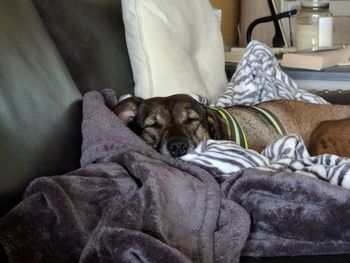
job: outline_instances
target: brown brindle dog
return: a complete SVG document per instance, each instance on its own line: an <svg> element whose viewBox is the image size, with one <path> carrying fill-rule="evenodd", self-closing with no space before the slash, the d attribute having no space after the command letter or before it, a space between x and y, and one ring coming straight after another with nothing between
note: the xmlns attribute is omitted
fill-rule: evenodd
<svg viewBox="0 0 350 263"><path fill-rule="evenodd" d="M200 142L208 139L229 140L225 122L217 111L198 102L187 95L174 95L167 97L157 97L144 100L137 97L131 97L120 102L113 110L124 123L147 143L161 153L175 157L179 157L194 149ZM318 152L318 143L317 138L323 136L324 129L322 124L327 121L332 121L336 124L338 120L350 118L350 106L342 105L321 105L292 100L278 100L262 103L258 106L271 111L280 121L288 134L292 133L299 134L303 139L308 149L316 149L312 153L316 155L325 151ZM246 135L250 148L260 152L269 144L281 136L268 122L260 117L255 111L248 107L235 106L225 109L237 119ZM341 138L339 133L350 135L350 123L342 130L327 130L327 133L331 134L333 138ZM333 153L338 155L350 157L349 152L338 148L334 147L327 153ZM339 144L347 144L346 150L350 147L349 139L339 141ZM341 123L347 123L347 119Z"/></svg>

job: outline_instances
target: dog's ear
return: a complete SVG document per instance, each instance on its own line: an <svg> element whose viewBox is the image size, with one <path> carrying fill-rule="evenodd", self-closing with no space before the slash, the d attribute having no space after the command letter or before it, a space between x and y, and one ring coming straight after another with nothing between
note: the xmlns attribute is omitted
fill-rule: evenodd
<svg viewBox="0 0 350 263"><path fill-rule="evenodd" d="M133 122L137 114L139 104L143 101L143 99L139 97L133 96L135 97L130 97L123 100L116 105L113 109L113 111L126 126Z"/></svg>

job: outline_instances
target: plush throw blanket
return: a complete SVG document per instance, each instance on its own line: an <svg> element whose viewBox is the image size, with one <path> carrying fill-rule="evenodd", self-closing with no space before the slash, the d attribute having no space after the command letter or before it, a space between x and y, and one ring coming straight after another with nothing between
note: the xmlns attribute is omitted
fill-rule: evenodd
<svg viewBox="0 0 350 263"><path fill-rule="evenodd" d="M222 198L220 188L212 175L199 167L186 162L161 155L153 150L121 123L105 104L103 96L97 92L90 92L84 96L82 129L83 137L81 164L82 168L64 175L40 178L33 181L26 190L23 201L0 221L0 240L10 257L11 262L89 262L93 263L100 262L179 262L237 262L249 234L250 220L248 212L235 202Z"/></svg>
<svg viewBox="0 0 350 263"><path fill-rule="evenodd" d="M82 125L83 139L81 164L82 168L64 175L38 178L29 185L20 204L0 220L0 240L10 257L11 262L190 262L239 262L240 255L261 256L330 254L350 253L350 191L320 180L287 172L276 172L246 169L234 173L220 186L209 172L191 163L162 156L148 146L123 125L105 104L103 96L97 92L91 92L84 95L83 112L84 117Z"/></svg>
<svg viewBox="0 0 350 263"><path fill-rule="evenodd" d="M240 256L267 256L331 254L350 254L350 191L321 180L283 170L265 170L248 168L230 172L230 176L220 185L214 178L215 174L193 163L163 156L153 150L122 124L107 106L117 101L113 94L93 91L84 95L82 132L83 137L81 169L62 175L44 177L34 180L25 191L22 202L0 220L0 240L10 258L10 262L94 262L150 262L154 263L219 262L239 262ZM263 164L268 160L252 160L253 166Z"/></svg>

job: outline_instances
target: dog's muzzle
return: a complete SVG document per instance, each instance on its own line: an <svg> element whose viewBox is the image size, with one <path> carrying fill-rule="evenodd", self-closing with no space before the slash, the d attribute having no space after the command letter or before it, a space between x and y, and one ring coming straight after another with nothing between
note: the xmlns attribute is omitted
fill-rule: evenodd
<svg viewBox="0 0 350 263"><path fill-rule="evenodd" d="M186 154L189 148L189 144L187 139L185 137L181 136L177 136L170 138L170 139L167 144L167 148L172 157L174 157L174 158L182 156Z"/></svg>

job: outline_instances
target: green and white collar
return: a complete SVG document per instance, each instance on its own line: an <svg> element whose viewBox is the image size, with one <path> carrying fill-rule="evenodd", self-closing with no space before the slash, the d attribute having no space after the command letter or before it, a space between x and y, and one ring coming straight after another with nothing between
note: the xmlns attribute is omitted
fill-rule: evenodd
<svg viewBox="0 0 350 263"><path fill-rule="evenodd" d="M231 114L226 110L224 108L214 107L213 109L217 111L225 122L228 135L229 139L235 142L242 147L246 149L248 149L249 148L247 139L245 134L239 123L232 114Z"/></svg>
<svg viewBox="0 0 350 263"><path fill-rule="evenodd" d="M228 135L229 139L235 142L242 147L246 149L250 148L249 147L248 142L246 135L241 126L234 116L227 111L226 109L218 107L213 107L213 109L217 111L225 122ZM276 131L282 136L286 135L286 132L282 124L276 116L270 111L266 109L260 107L254 106L248 106L252 109L260 116L273 126Z"/></svg>

